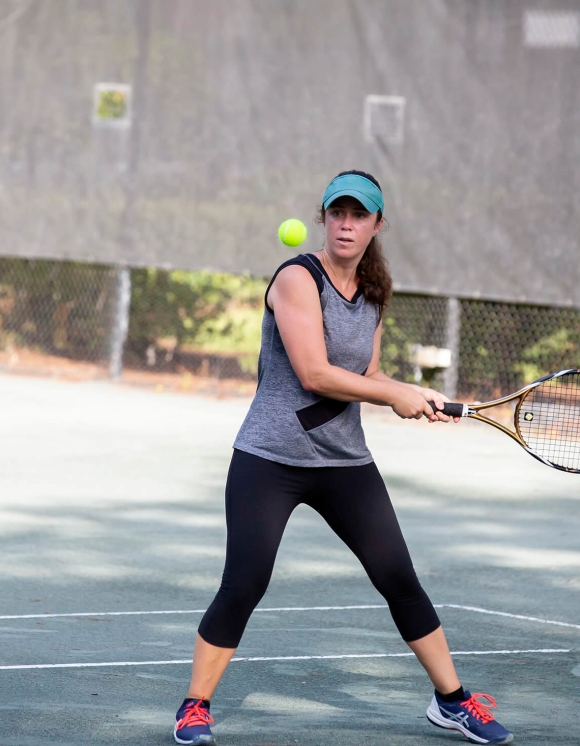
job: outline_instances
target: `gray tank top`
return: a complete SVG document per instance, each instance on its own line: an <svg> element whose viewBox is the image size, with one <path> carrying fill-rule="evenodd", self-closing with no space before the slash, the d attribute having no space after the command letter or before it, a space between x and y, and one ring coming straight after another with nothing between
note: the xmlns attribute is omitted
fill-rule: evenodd
<svg viewBox="0 0 580 746"><path fill-rule="evenodd" d="M322 309L325 341L329 363L361 375L365 373L372 359L374 334L379 321L378 306L366 302L361 290L349 302L333 285L317 257L309 254L296 257L284 263L276 272L266 292L266 305L262 328L262 342L259 360L257 393L235 441L234 448L280 463L297 466L312 467L365 465L372 462L372 456L366 445L360 417L360 403L335 400L304 390L292 367L281 339L274 315L267 303L268 292L278 273L285 267L295 264L303 266L309 271L317 285Z"/></svg>

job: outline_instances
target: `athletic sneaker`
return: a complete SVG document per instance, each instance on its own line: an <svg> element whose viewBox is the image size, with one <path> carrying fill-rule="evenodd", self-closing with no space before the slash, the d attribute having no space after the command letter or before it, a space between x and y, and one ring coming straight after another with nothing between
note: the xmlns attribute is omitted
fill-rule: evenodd
<svg viewBox="0 0 580 746"><path fill-rule="evenodd" d="M209 712L209 701L202 699L185 699L183 703L176 714L176 722L174 732L175 741L180 744L186 744L189 746L217 746L209 726L215 721Z"/></svg>
<svg viewBox="0 0 580 746"><path fill-rule="evenodd" d="M495 700L489 695L465 691L465 700L448 703L439 698L436 691L426 714L431 723L443 728L456 730L462 733L470 742L480 744L507 744L512 742L513 735L496 721L491 711L496 705ZM488 702L482 702L479 698L484 698Z"/></svg>

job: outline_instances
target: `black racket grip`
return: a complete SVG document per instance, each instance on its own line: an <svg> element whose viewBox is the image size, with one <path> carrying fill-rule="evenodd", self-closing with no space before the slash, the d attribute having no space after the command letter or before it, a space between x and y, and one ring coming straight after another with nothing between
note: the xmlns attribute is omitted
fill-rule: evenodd
<svg viewBox="0 0 580 746"><path fill-rule="evenodd" d="M463 417L464 405L461 403L445 402L443 410L438 409L433 401L429 401L429 403L435 413L438 411L442 411L445 415L452 417Z"/></svg>

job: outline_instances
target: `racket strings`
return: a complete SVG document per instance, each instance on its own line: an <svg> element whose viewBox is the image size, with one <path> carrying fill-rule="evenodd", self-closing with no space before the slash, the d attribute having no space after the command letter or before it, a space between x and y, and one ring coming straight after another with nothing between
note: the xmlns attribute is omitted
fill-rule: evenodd
<svg viewBox="0 0 580 746"><path fill-rule="evenodd" d="M527 446L543 459L560 468L573 471L580 471L580 372L573 372L545 381L527 393L521 403L518 415L518 426L520 434Z"/></svg>

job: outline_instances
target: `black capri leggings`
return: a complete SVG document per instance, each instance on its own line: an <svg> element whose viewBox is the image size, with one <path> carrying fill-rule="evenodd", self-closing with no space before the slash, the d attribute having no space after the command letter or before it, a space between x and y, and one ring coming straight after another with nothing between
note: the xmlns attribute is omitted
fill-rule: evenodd
<svg viewBox="0 0 580 746"><path fill-rule="evenodd" d="M236 648L252 613L267 589L282 536L291 513L301 502L316 510L359 559L373 584L387 602L394 621L405 642L417 640L438 628L440 623L432 604L419 582L384 483L374 463L362 466L317 468L288 466L235 450L230 467L226 489L227 548L224 573L219 591L200 623L198 632L205 641L219 647Z"/></svg>

